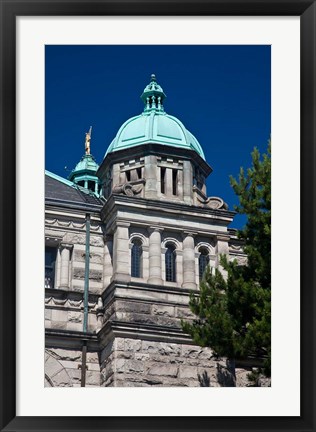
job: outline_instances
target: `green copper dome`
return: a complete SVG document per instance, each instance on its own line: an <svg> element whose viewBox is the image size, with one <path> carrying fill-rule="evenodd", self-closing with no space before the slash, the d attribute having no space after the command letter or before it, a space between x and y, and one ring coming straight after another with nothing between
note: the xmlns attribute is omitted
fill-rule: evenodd
<svg viewBox="0 0 316 432"><path fill-rule="evenodd" d="M94 158L91 154L85 154L77 164L75 168L72 171L69 177L69 178L78 175L79 172L90 172L91 174L95 174L99 167Z"/></svg>
<svg viewBox="0 0 316 432"><path fill-rule="evenodd" d="M151 81L145 88L141 98L145 105L144 112L137 116L128 119L120 128L116 136L107 150L105 156L109 153L149 143L159 144L196 151L205 161L204 153L196 138L188 131L180 120L168 114L164 111L163 102L166 96L159 84L157 84L155 75L151 75Z"/></svg>
<svg viewBox="0 0 316 432"><path fill-rule="evenodd" d="M85 144L85 153L77 164L68 177L70 181L76 184L92 191L97 194L99 193L99 179L96 174L99 166L96 162L94 157L90 154L90 145L92 128L91 126L89 132L86 133Z"/></svg>

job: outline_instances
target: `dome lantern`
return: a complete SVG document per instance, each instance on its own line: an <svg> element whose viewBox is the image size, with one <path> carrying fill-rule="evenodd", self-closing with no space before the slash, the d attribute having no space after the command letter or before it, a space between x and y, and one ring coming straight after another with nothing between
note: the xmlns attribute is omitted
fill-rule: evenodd
<svg viewBox="0 0 316 432"><path fill-rule="evenodd" d="M163 102L166 96L161 86L157 82L155 74L152 74L150 83L146 86L141 96L141 98L145 105L144 111L146 112L152 110L162 111L164 110L163 106Z"/></svg>

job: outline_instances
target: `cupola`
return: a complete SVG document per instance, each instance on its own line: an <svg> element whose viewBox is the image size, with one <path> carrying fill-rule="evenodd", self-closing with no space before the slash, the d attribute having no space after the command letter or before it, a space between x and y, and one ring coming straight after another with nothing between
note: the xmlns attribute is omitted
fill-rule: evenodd
<svg viewBox="0 0 316 432"><path fill-rule="evenodd" d="M97 173L102 184L103 195L107 200L112 194L130 197L172 202L193 205L203 206L209 203L206 193L206 178L213 170L206 161L203 150L196 138L190 133L179 119L166 113L164 105L166 96L162 88L157 82L156 76L152 74L149 83L144 89L140 97L144 104L143 112L123 123L109 147Z"/></svg>
<svg viewBox="0 0 316 432"><path fill-rule="evenodd" d="M144 111L140 114L125 121L118 131L114 139L108 148L105 156L110 153L141 145L156 144L188 150L193 150L205 161L205 157L202 148L197 139L186 128L179 119L166 113L164 107L164 102L166 95L161 86L157 83L156 76L152 73L150 82L145 88L141 96L141 98L144 103Z"/></svg>
<svg viewBox="0 0 316 432"><path fill-rule="evenodd" d="M96 174L99 166L96 162L94 157L91 153L90 148L91 141L92 127L90 127L89 131L85 135L85 153L72 171L68 177L69 180L78 185L88 189L98 195L99 195L100 185L99 179Z"/></svg>

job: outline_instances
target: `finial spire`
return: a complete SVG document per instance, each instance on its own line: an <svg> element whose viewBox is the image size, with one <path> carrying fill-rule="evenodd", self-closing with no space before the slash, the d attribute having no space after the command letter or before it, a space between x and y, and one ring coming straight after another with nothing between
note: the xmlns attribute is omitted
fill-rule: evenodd
<svg viewBox="0 0 316 432"><path fill-rule="evenodd" d="M85 135L85 153L86 155L90 155L90 145L92 130L92 126L90 126L89 133L88 131Z"/></svg>
<svg viewBox="0 0 316 432"><path fill-rule="evenodd" d="M141 97L145 105L144 111L147 112L154 110L157 111L164 111L163 102L166 97L165 93L161 87L157 82L156 76L155 74L151 74L150 82L145 88Z"/></svg>

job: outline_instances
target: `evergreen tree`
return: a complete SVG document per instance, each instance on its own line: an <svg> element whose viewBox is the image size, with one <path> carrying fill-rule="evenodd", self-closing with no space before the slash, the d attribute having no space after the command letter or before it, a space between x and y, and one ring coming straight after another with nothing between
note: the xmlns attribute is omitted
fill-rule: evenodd
<svg viewBox="0 0 316 432"><path fill-rule="evenodd" d="M239 199L239 205L235 207L236 211L247 216L246 226L238 232L238 237L244 242L244 251L247 255L247 265L240 265L235 261L229 262L226 256L221 256L221 264L228 274L224 277L217 268L213 274L208 267L205 273L198 293L191 292L189 305L191 310L197 317L193 322L182 322L182 329L191 336L194 342L202 346L208 346L212 348L216 355L226 357L231 360L248 358L250 356L263 357L265 361L261 372L266 376L270 376L271 336L271 144L269 141L267 153L260 157L259 151L255 148L252 154L252 167L245 172L243 168L240 169L238 181L231 176L230 182Z"/></svg>

